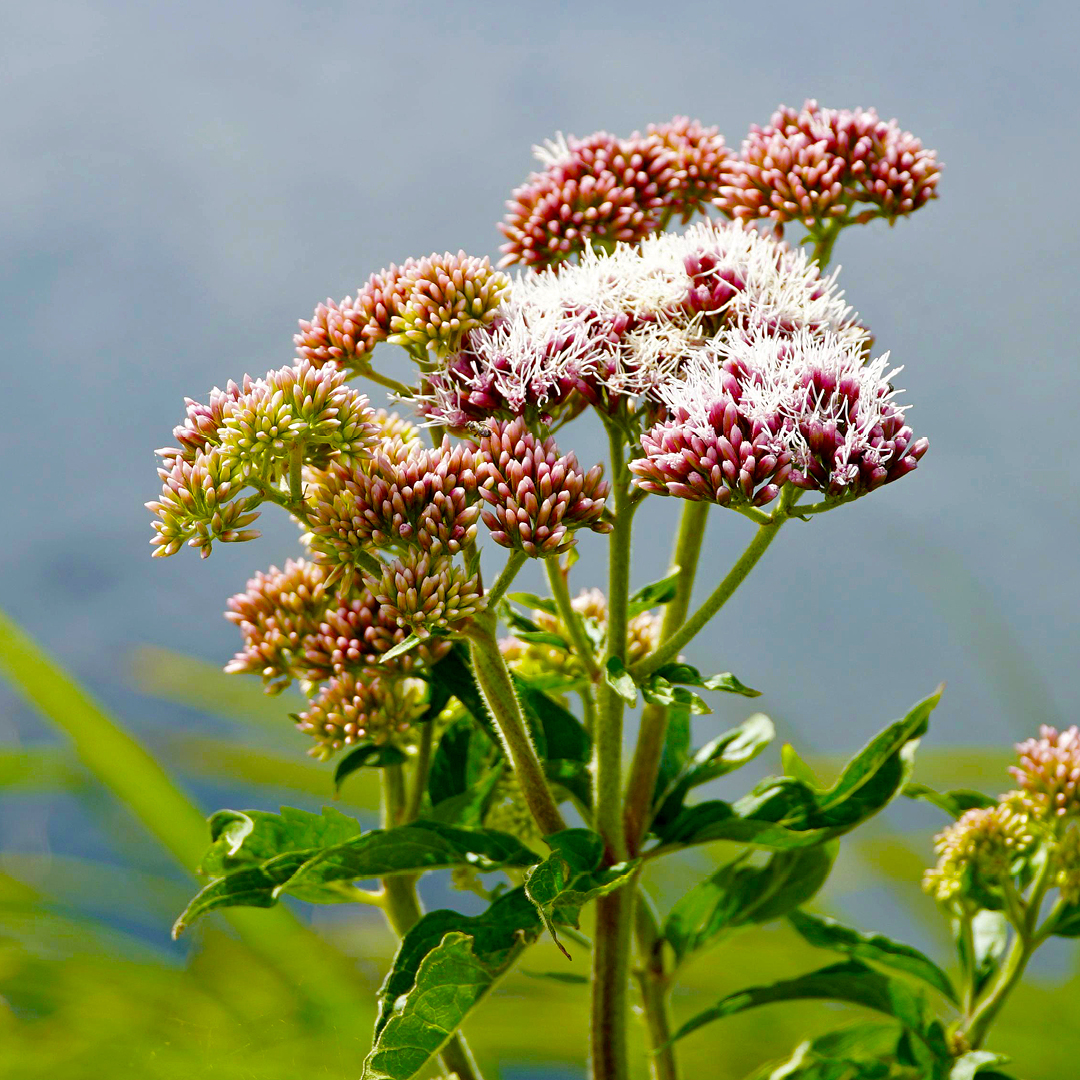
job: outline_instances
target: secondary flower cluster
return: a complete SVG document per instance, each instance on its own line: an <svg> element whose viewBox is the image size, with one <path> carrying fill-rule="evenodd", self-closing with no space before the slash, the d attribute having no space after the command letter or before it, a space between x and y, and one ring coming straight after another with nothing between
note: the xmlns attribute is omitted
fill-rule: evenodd
<svg viewBox="0 0 1080 1080"><path fill-rule="evenodd" d="M524 185L516 189L507 205L509 211L499 227L506 238L501 265L522 264L537 269L557 266L583 253L592 243L607 248L619 242L636 243L659 229L663 220L677 214L685 222L719 193L728 151L716 128L708 128L683 116L668 123L650 126L644 136L639 131L624 139L601 131L582 139L563 136L534 149L544 168L531 174Z"/></svg>
<svg viewBox="0 0 1080 1080"><path fill-rule="evenodd" d="M1018 744L1019 765L1009 768L1020 788L1002 795L994 805L969 810L936 838L937 865L924 876L924 888L939 900L970 899L985 906L986 897L999 897L1009 881L1022 876L1024 862L1040 853L1052 862L1053 881L1066 903L1080 902L1080 729L1074 726L1062 732L1044 725L1038 738Z"/></svg>
<svg viewBox="0 0 1080 1080"><path fill-rule="evenodd" d="M430 348L437 352L455 348L464 333L489 323L510 289L509 277L493 268L487 258L474 258L461 251L456 256L449 253L408 260L375 273L355 296L318 305L311 320L300 320L300 332L293 338L299 357L319 366L327 364L342 368L361 368L370 363L370 353L380 342L389 341L424 353Z"/></svg>
<svg viewBox="0 0 1080 1080"><path fill-rule="evenodd" d="M688 359L719 334L732 328L764 328L784 333L803 328L815 334L830 332L865 343L867 333L857 325L832 276L823 279L816 264L804 254L738 224L699 223L680 235L651 236L635 248L622 244L609 254L588 249L579 263L517 280L510 298L491 325L470 332L429 378L428 413L433 420L458 428L494 415L544 417L588 403L615 412L624 402L641 399L654 408L664 403L660 390Z"/></svg>
<svg viewBox="0 0 1080 1080"><path fill-rule="evenodd" d="M867 363L862 341L832 333L815 334L804 329L789 335L742 331L718 337L661 390L671 415L642 437L644 456L629 465L639 487L653 493L729 505L771 503L786 482L836 499L858 496L911 472L928 447L926 439L916 440L904 420L905 408L896 404L886 355Z"/></svg>
<svg viewBox="0 0 1080 1080"><path fill-rule="evenodd" d="M874 110L822 109L815 100L807 100L800 111L782 105L765 127L753 126L738 156L727 163L727 174L714 203L725 214L742 220L769 219L779 224L799 220L812 229L830 221L841 225L883 217L891 222L913 212L935 197L940 168L934 151L926 150L910 132L902 131L895 120L882 121Z"/></svg>
<svg viewBox="0 0 1080 1080"><path fill-rule="evenodd" d="M231 382L224 391L215 388L206 405L187 398L187 417L173 432L179 446L157 450L163 462L158 472L164 484L160 498L145 505L155 514L155 556L175 555L185 541L209 556L213 541L234 542L251 539L259 534L247 528L257 517L256 507L265 499L288 500L282 487L302 465L326 467L332 462L351 464L361 460L372 444L375 427L367 397L344 384L345 374L300 361L296 366L280 368L255 381L246 375L241 386ZM247 488L254 492L242 501L238 497Z"/></svg>

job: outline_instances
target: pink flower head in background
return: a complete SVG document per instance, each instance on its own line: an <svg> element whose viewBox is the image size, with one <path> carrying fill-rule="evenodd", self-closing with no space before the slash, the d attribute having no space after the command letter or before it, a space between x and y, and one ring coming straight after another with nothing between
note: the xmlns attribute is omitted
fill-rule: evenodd
<svg viewBox="0 0 1080 1080"><path fill-rule="evenodd" d="M1044 725L1040 729L1039 738L1027 740L1017 745L1020 764L1009 769L1028 798L1046 813L1055 816L1080 814L1080 730L1075 725L1061 732L1053 727Z"/></svg>

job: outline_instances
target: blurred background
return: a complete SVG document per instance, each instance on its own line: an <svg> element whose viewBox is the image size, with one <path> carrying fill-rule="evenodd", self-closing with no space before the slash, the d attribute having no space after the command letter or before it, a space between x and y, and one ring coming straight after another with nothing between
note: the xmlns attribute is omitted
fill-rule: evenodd
<svg viewBox="0 0 1080 1080"><path fill-rule="evenodd" d="M220 612L251 573L296 552L293 527L268 512L261 542L151 562L145 500L157 496L154 448L167 443L186 396L290 362L295 323L328 295L339 299L387 262L446 249L496 255L503 201L532 168L530 146L558 132L631 131L682 112L719 127L733 146L780 103L875 107L936 148L946 167L939 200L902 223L847 230L834 255L847 296L903 371L912 424L932 445L915 476L853 507L790 528L689 657L764 690L759 706L823 769L946 680L916 776L926 782L1004 790L1010 744L1043 723L1071 724L1079 689L1080 489L1070 456L1047 442L1073 425L1080 387L1074 335L1076 216L1058 201L1080 169L1078 141L1059 110L1077 98L1076 9L1063 3L750 4L611 4L135 3L39 0L0 12L0 126L4 416L0 431L0 606L71 670L201 808L318 806L330 796L329 770L310 761L282 702L218 673L237 643ZM374 914L296 907L298 918L339 951L324 957L307 936L295 940L301 976L283 977L252 942L286 926L213 924L174 946L167 929L193 887L181 863L81 765L67 736L0 682L0 1077L354 1077L369 1043L373 996L394 945ZM823 905L866 929L887 930L945 958L945 929L917 884L941 816L927 806L899 806L848 841ZM586 990L516 974L466 1028L484 1064L505 1078L581 1077ZM1029 1080L1071 1076L1080 1044L1080 963L1069 942L1046 947L992 1040ZM683 1044L686 1074L736 1078L836 1018L829 1006L808 1004L800 1013L767 1009L709 1027ZM690 971L674 1005L679 1018L755 976L781 975L811 961L778 926L735 938ZM636 535L635 585L661 576L677 506L650 499ZM704 590L748 540L749 522L714 510L698 582ZM59 717L92 742L96 713L83 714L39 671ZM559 440L588 463L602 456L600 433L580 421ZM696 722L701 742L748 712L737 697ZM341 808L374 818L375 792L356 779ZM579 584L602 582L601 545L584 542ZM563 962L539 949L522 967L540 971ZM448 900L442 881L424 882L429 905ZM684 871L702 875L719 855L705 852ZM1053 1041L1039 1022L1054 1014Z"/></svg>

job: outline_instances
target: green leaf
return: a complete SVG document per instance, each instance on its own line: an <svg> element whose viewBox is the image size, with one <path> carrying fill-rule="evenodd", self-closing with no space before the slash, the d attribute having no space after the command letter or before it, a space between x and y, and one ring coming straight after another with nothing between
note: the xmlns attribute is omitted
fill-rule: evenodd
<svg viewBox="0 0 1080 1080"><path fill-rule="evenodd" d="M554 599L526 592L507 593L506 599L532 610L538 610L554 616L558 616L558 608Z"/></svg>
<svg viewBox="0 0 1080 1080"><path fill-rule="evenodd" d="M962 925L959 919L953 919L953 933L962 969L973 972L974 991L979 994L991 978L995 975L1006 952L1009 943L1010 923L1001 911L981 910L972 918L971 935L973 955L969 955L965 936L961 931Z"/></svg>
<svg viewBox="0 0 1080 1080"><path fill-rule="evenodd" d="M957 1058L948 1075L949 1080L973 1080L977 1075L988 1076L985 1067L1008 1063L1011 1059L1007 1056L987 1051L971 1051Z"/></svg>
<svg viewBox="0 0 1080 1080"><path fill-rule="evenodd" d="M698 750L671 784L656 815L657 822L661 823L673 821L681 810L688 792L695 787L739 769L757 756L769 745L775 734L774 726L769 718L760 713L752 716L741 724L722 734Z"/></svg>
<svg viewBox="0 0 1080 1080"><path fill-rule="evenodd" d="M922 998L904 982L885 975L856 960L852 960L790 979L767 985L751 987L726 996L715 1005L694 1017L679 1028L671 1041L680 1039L708 1023L758 1006L785 1001L812 999L846 1002L875 1010L897 1018L907 1029L919 1032L925 1029L925 1004Z"/></svg>
<svg viewBox="0 0 1080 1080"><path fill-rule="evenodd" d="M408 1080L422 1071L429 1060L440 1051L467 1016L540 933L543 925L521 887L497 899L481 916L470 917L445 909L427 914L404 936L392 969L380 992L380 1013L376 1024L373 1048L364 1062L362 1080Z"/></svg>
<svg viewBox="0 0 1080 1080"><path fill-rule="evenodd" d="M632 707L637 704L637 687L622 661L617 657L610 657L606 664L604 674L605 682L611 687Z"/></svg>
<svg viewBox="0 0 1080 1080"><path fill-rule="evenodd" d="M677 569L666 577L646 585L633 594L629 599L627 615L631 618L656 606L670 603L676 595L678 585L681 575L681 570Z"/></svg>
<svg viewBox="0 0 1080 1080"><path fill-rule="evenodd" d="M792 777L811 787L821 787L813 771L790 743L785 743L781 748L781 761L784 774Z"/></svg>
<svg viewBox="0 0 1080 1080"><path fill-rule="evenodd" d="M360 824L329 808L318 816L286 807L279 816L256 811L223 811L210 820L214 843L203 867L215 879L196 895L177 921L173 932L176 937L199 916L217 909L236 906L273 907L284 892L315 903L347 902L352 897L341 887L350 882L403 873L467 865L485 871L505 866L525 868L540 862L537 856L512 836L494 830L464 829L428 819L390 830L374 830L360 834Z"/></svg>
<svg viewBox="0 0 1080 1080"><path fill-rule="evenodd" d="M776 822L740 815L732 805L720 800L712 800L683 810L669 826L665 826L661 834L663 846L686 846L720 840L736 842L781 851L810 847L825 842L837 834L831 829L795 829Z"/></svg>
<svg viewBox="0 0 1080 1080"><path fill-rule="evenodd" d="M588 762L569 759L548 759L543 762L544 772L549 781L560 786L566 790L587 816L591 810L592 792L592 776Z"/></svg>
<svg viewBox="0 0 1080 1080"><path fill-rule="evenodd" d="M713 944L726 934L739 928L779 918L813 897L827 878L835 858L836 844L826 844L799 851L774 853L763 866L747 866L745 857L723 867L680 899L673 907L664 925L663 936L671 945L679 963L692 953Z"/></svg>
<svg viewBox="0 0 1080 1080"><path fill-rule="evenodd" d="M1073 938L1080 937L1080 904L1071 904L1063 907L1054 925L1053 934L1060 937Z"/></svg>
<svg viewBox="0 0 1080 1080"><path fill-rule="evenodd" d="M384 664L396 659L420 645L423 639L414 633L410 635L402 641L381 655L379 659L379 664Z"/></svg>
<svg viewBox="0 0 1080 1080"><path fill-rule="evenodd" d="M553 854L531 870L525 882L525 890L555 942L563 952L569 955L560 943L554 928L556 920L577 928L579 911L586 902L621 887L632 877L640 860L634 860L607 867L601 867L604 851L604 841L600 835L587 829L574 828L561 831L545 838L545 842L553 849Z"/></svg>
<svg viewBox="0 0 1080 1080"><path fill-rule="evenodd" d="M515 677L514 682L522 705L540 727L544 736L545 756L550 759L563 759L588 762L592 755L592 740L579 720L570 711L543 692L536 689L526 681Z"/></svg>
<svg viewBox="0 0 1080 1080"><path fill-rule="evenodd" d="M463 719L448 726L441 736L432 756L428 777L428 796L433 807L469 790L468 767L470 745L475 728L471 721Z"/></svg>
<svg viewBox="0 0 1080 1080"><path fill-rule="evenodd" d="M565 638L551 631L539 630L523 630L517 629L515 633L515 637L528 643L547 645L568 653L571 651L571 645Z"/></svg>
<svg viewBox="0 0 1080 1080"><path fill-rule="evenodd" d="M690 712L688 706L674 706L669 711L665 739L652 801L654 807L659 806L663 798L677 778L686 768L689 756L691 739L690 720Z"/></svg>
<svg viewBox="0 0 1080 1080"><path fill-rule="evenodd" d="M940 992L955 1004L959 1004L958 996L947 974L933 961L915 948L892 940L880 934L865 934L842 925L834 920L820 917L801 911L794 911L787 917L795 930L812 946L833 950L861 960L868 960L917 977Z"/></svg>
<svg viewBox="0 0 1080 1080"><path fill-rule="evenodd" d="M987 808L996 804L996 800L977 791L965 789L957 789L940 793L922 783L908 782L901 792L907 798L926 801L937 807L956 820L969 809Z"/></svg>
<svg viewBox="0 0 1080 1080"><path fill-rule="evenodd" d="M710 690L734 693L748 697L758 697L761 692L746 686L730 673L723 673L705 678L694 666L680 662L674 662L663 665L654 673L671 684L682 684Z"/></svg>
<svg viewBox="0 0 1080 1080"><path fill-rule="evenodd" d="M346 778L354 772L363 767L383 768L402 764L407 760L405 753L395 746L385 744L381 745L371 742L365 742L351 749L338 763L335 769L333 779L335 790L339 789Z"/></svg>
<svg viewBox="0 0 1080 1080"><path fill-rule="evenodd" d="M523 969L520 974L530 978L541 980L548 980L571 985L590 985L590 980L586 975L570 972L548 971L531 971Z"/></svg>
<svg viewBox="0 0 1080 1080"><path fill-rule="evenodd" d="M888 1062L894 1058L897 1030L895 1023L867 1022L824 1034L800 1044L792 1055L783 1062L766 1066L754 1076L754 1080L886 1080L893 1073Z"/></svg>
<svg viewBox="0 0 1080 1080"><path fill-rule="evenodd" d="M466 647L457 641L446 655L431 669L430 678L433 687L439 686L448 695L456 698L483 729L497 746L501 745L491 717L475 679Z"/></svg>

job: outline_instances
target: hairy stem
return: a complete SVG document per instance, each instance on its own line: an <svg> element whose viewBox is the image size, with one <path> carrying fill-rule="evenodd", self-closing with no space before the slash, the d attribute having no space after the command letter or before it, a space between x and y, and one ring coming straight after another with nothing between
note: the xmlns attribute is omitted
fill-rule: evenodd
<svg viewBox="0 0 1080 1080"><path fill-rule="evenodd" d="M400 398L407 399L414 397L415 391L410 387L391 377L382 374L376 371L368 364L362 364L354 369L357 374L391 391Z"/></svg>
<svg viewBox="0 0 1080 1080"><path fill-rule="evenodd" d="M670 1043L671 1031L668 1004L670 977L666 970L662 940L656 914L647 896L639 890L634 910L634 922L640 966L635 972L639 986L651 1053L650 1069L653 1080L678 1080L678 1069L674 1048Z"/></svg>
<svg viewBox="0 0 1080 1080"><path fill-rule="evenodd" d="M638 739L631 765L624 812L624 825L627 847L631 854L635 854L646 831L668 723L668 708L647 703L643 710ZM683 507L672 560L672 570L678 569L680 573L674 597L665 608L660 636L661 645L673 636L686 618L704 535L709 503L687 501Z"/></svg>
<svg viewBox="0 0 1080 1080"><path fill-rule="evenodd" d="M586 635L580 615L573 608L566 575L560 566L557 558L549 558L544 560L550 588L560 616L578 656L590 679L596 683L601 673L590 642Z"/></svg>
<svg viewBox="0 0 1080 1080"><path fill-rule="evenodd" d="M788 516L795 497L789 485L781 495L780 504L767 523L760 526L754 538L729 572L709 597L669 639L631 669L633 675L639 678L650 674L677 657L680 652L719 611L742 583L770 545Z"/></svg>
<svg viewBox="0 0 1080 1080"><path fill-rule="evenodd" d="M477 618L467 633L471 646L471 655L477 682L494 719L528 807L543 835L562 831L566 826L546 780L543 768L528 732L514 686L496 641L494 615L489 611Z"/></svg>
<svg viewBox="0 0 1080 1080"><path fill-rule="evenodd" d="M594 936L591 1023L591 1080L626 1080L628 1072L627 1031L628 1001L628 968L635 890L632 884L598 899L596 903L596 919Z"/></svg>
<svg viewBox="0 0 1080 1080"><path fill-rule="evenodd" d="M523 552L515 551L510 554L502 571L491 589L486 595L487 609L492 610L509 588L517 574L524 565L528 558Z"/></svg>
<svg viewBox="0 0 1080 1080"><path fill-rule="evenodd" d="M434 720L430 720L421 726L416 758L413 770L413 782L403 819L405 823L415 820L419 815L428 779L433 750L435 727Z"/></svg>

